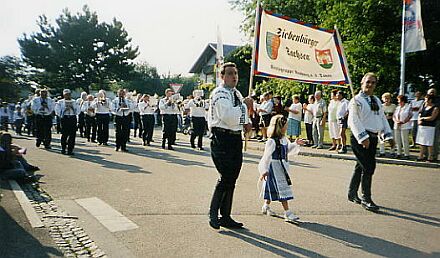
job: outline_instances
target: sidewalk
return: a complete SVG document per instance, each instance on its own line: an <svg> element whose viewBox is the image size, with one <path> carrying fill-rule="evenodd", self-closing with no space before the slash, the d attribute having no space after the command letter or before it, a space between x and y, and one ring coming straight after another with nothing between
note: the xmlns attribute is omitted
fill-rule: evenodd
<svg viewBox="0 0 440 258"><path fill-rule="evenodd" d="M346 154L340 154L335 151L329 151L328 149L331 145L325 145L323 149L316 149L309 147L302 147L299 155L309 156L314 157L320 157L336 159L352 160L356 160L356 159L349 145L348 150ZM410 151L410 160L404 160L395 158L385 157L376 157L377 163L401 165L420 167L435 168L440 168L440 162L431 163L425 162L421 162L415 161L419 153L415 151ZM259 141L252 139L248 141L247 149L251 150L264 151L264 143Z"/></svg>

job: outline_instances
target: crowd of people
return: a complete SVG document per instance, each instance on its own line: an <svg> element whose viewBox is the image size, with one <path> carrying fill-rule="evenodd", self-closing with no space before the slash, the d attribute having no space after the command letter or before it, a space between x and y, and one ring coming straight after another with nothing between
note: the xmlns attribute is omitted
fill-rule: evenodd
<svg viewBox="0 0 440 258"><path fill-rule="evenodd" d="M287 130L286 134L289 140L293 141L301 136L302 123L304 123L307 139L305 146L320 149L324 148L324 135L326 127L331 140L331 145L328 150L340 153L347 153L347 136L349 108L349 100L347 100L343 91L334 88L330 94L330 99L328 103L322 98L322 92L318 91L308 97L304 103L300 103L300 96L294 95L282 104L279 96L275 96L270 92L263 93L260 98L254 97L253 111L251 117L253 128L253 137L264 143L268 139L267 132L271 117L278 115L282 115L287 118ZM440 106L439 99L434 88L430 88L424 96L419 91L415 93L415 98L409 101L407 96L399 95L394 100L389 92L382 94L382 105L385 116L393 132L393 138L386 147L384 139L379 139L379 152L378 156L402 159L409 159L410 148L420 145L420 151L417 161L426 161L431 162L437 160L438 148L435 143L439 137L439 110ZM389 150L386 154L387 146Z"/></svg>

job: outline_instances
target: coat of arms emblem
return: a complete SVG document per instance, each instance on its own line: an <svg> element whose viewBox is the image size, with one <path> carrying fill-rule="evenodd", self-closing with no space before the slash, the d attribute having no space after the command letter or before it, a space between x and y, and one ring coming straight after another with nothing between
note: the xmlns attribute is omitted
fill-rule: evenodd
<svg viewBox="0 0 440 258"><path fill-rule="evenodd" d="M279 36L273 33L269 32L267 32L266 35L266 47L267 53L270 58L274 60L276 60L278 56L278 50L280 45L280 41L281 41Z"/></svg>
<svg viewBox="0 0 440 258"><path fill-rule="evenodd" d="M333 61L330 49L321 50L315 49L315 57L318 64L322 67L326 69L330 69L333 65Z"/></svg>

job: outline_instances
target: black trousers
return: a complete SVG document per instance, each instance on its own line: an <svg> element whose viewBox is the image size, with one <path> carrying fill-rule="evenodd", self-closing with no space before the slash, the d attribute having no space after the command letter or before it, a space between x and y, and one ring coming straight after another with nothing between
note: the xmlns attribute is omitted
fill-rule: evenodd
<svg viewBox="0 0 440 258"><path fill-rule="evenodd" d="M306 131L307 139L309 142L309 144L313 144L313 124L305 123Z"/></svg>
<svg viewBox="0 0 440 258"><path fill-rule="evenodd" d="M203 136L205 131L205 118L203 117L191 117L192 127L193 131L190 137L191 146L194 147L195 145L195 138L198 137L198 142L197 147L202 147Z"/></svg>
<svg viewBox="0 0 440 258"><path fill-rule="evenodd" d="M77 120L76 116L65 116L61 118L61 146L63 151L65 151L67 146L67 152L72 152L74 148L75 144L76 133L77 127Z"/></svg>
<svg viewBox="0 0 440 258"><path fill-rule="evenodd" d="M34 116L35 115L29 115L31 116L26 116L26 123L25 127L27 131L27 134L30 135L35 135L34 117Z"/></svg>
<svg viewBox="0 0 440 258"><path fill-rule="evenodd" d="M126 144L128 140L130 121L130 116L115 116L116 142L116 146L117 148L121 148L122 150L126 150Z"/></svg>
<svg viewBox="0 0 440 258"><path fill-rule="evenodd" d="M153 114L146 114L141 116L142 125L143 131L143 135L142 135L144 143L145 142L150 143L152 139L153 135L153 131L155 122L155 119Z"/></svg>
<svg viewBox="0 0 440 258"><path fill-rule="evenodd" d="M369 138L370 144L368 149L363 148L363 146L357 142L356 138L351 134L351 146L357 160L352 177L350 182L349 189L349 195L353 195L357 194L360 183L362 188L363 199L367 201L371 201L371 191L372 177L376 168L376 159L375 159L378 140L377 135L373 134L369 134Z"/></svg>
<svg viewBox="0 0 440 258"><path fill-rule="evenodd" d="M162 143L165 143L168 138L168 146L170 146L175 143L177 130L178 121L177 114L164 114L162 115L163 121L163 136Z"/></svg>
<svg viewBox="0 0 440 258"><path fill-rule="evenodd" d="M99 143L103 144L108 142L109 136L109 129L110 115L108 114L96 114L97 133L97 137L98 143Z"/></svg>
<svg viewBox="0 0 440 258"><path fill-rule="evenodd" d="M218 172L220 176L215 187L215 188L211 202L210 211L210 217L216 217L219 209L222 216L227 218L230 217L232 206L233 195L236 181L238 178L241 168L243 160L242 148L243 146L241 134L232 134L213 131L212 130L211 147L211 156Z"/></svg>
<svg viewBox="0 0 440 258"><path fill-rule="evenodd" d="M85 125L85 114L82 112L80 112L78 116L78 126L80 133L81 137L84 137Z"/></svg>
<svg viewBox="0 0 440 258"><path fill-rule="evenodd" d="M140 136L138 137L142 137L143 127L141 117L139 112L133 112L134 126L133 126L135 134L134 137L136 137L136 130L139 129L138 135Z"/></svg>
<svg viewBox="0 0 440 258"><path fill-rule="evenodd" d="M36 138L37 144L43 143L46 146L50 146L52 137L51 133L52 123L52 119L53 119L52 115L36 115L35 118L36 134Z"/></svg>
<svg viewBox="0 0 440 258"><path fill-rule="evenodd" d="M86 126L85 132L85 136L90 142L90 140L95 141L96 139L97 127L96 118L94 115L93 117L91 116L85 115L85 128Z"/></svg>

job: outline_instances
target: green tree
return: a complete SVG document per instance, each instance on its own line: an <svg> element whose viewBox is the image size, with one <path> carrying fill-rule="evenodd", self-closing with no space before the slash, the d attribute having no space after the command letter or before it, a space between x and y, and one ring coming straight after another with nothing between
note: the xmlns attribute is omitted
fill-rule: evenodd
<svg viewBox="0 0 440 258"><path fill-rule="evenodd" d="M44 15L40 16L37 23L41 31L25 35L18 39L25 62L31 66L39 69L35 76L35 80L39 83L57 89L66 87L71 89L80 88L88 92L90 84L97 84L101 88L107 89L112 81L121 81L129 79L134 66L131 61L138 56L138 47L132 47L127 32L123 27L122 23L114 18L111 24L99 22L96 12L91 12L88 7L84 5L83 12L72 15L67 8L56 20L56 26L50 24Z"/></svg>
<svg viewBox="0 0 440 258"><path fill-rule="evenodd" d="M154 95L156 93L160 94L163 93L161 80L156 67L154 67L145 62L144 63L136 64L132 73L131 80L127 81L128 82L123 83L123 87L131 90L135 90L139 93Z"/></svg>
<svg viewBox="0 0 440 258"><path fill-rule="evenodd" d="M28 88L29 86L27 79L26 67L19 58L12 56L4 56L0 58L0 99L8 101L15 101L19 99L20 92L24 88Z"/></svg>

